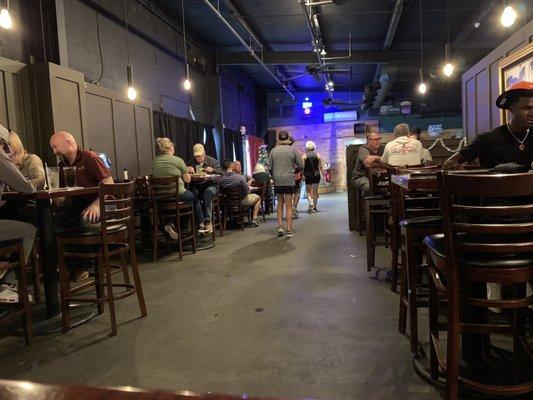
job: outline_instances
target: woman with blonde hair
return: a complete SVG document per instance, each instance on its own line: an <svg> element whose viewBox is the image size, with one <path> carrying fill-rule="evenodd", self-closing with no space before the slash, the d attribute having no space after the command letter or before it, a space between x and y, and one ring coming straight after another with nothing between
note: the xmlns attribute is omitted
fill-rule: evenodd
<svg viewBox="0 0 533 400"><path fill-rule="evenodd" d="M36 190L40 190L44 188L45 182L45 173L42 161L37 155L28 153L24 147L20 138L13 130L9 135L9 144L13 152L9 156L11 160L25 177L29 180Z"/></svg>
<svg viewBox="0 0 533 400"><path fill-rule="evenodd" d="M207 232L205 228L203 211L194 194L185 188L185 183L191 183L191 176L183 159L174 155L175 150L174 145L170 139L166 137L161 137L156 139L156 149L157 155L153 160L152 167L153 177L167 177L176 176L180 177L179 182L179 199L180 201L194 204L195 220L199 227L199 232L203 233ZM172 239L178 240L178 235L173 226L168 224L163 227Z"/></svg>
<svg viewBox="0 0 533 400"><path fill-rule="evenodd" d="M323 171L322 161L319 154L316 151L316 144L312 141L306 141L306 152L303 156L304 164L304 168L303 172L305 180L308 202L308 213L318 212L317 205L319 196L318 195L318 188Z"/></svg>

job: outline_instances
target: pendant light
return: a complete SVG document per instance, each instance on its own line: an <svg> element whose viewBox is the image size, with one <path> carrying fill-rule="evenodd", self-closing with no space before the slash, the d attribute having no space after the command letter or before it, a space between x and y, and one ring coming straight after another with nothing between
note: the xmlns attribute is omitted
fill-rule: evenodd
<svg viewBox="0 0 533 400"><path fill-rule="evenodd" d="M510 5L505 6L506 2L504 0L503 5L504 3L504 9L501 15L500 20L501 24L505 27L509 27L513 25L516 20L517 16L517 14L513 7Z"/></svg>
<svg viewBox="0 0 533 400"><path fill-rule="evenodd" d="M183 82L183 87L186 91L190 91L192 87L192 83L190 79L190 74L189 65L187 59L187 51L186 34L185 19L184 2L185 1L181 0L182 14L182 23L183 35L184 55L185 63L186 75L185 79Z"/></svg>
<svg viewBox="0 0 533 400"><path fill-rule="evenodd" d="M137 92L134 86L133 81L133 71L132 67L130 63L129 37L128 22L128 16L127 11L126 0L123 0L125 20L126 37L127 57L127 81L128 83L127 96L129 100L134 101L137 96Z"/></svg>
<svg viewBox="0 0 533 400"><path fill-rule="evenodd" d="M446 27L447 41L445 45L445 62L446 62L443 68L443 74L447 77L449 77L453 75L454 71L454 66L451 62L450 50L451 48L449 34L449 0L447 0L446 5Z"/></svg>
<svg viewBox="0 0 533 400"><path fill-rule="evenodd" d="M423 37L422 14L422 4L421 0L419 0L419 7L420 29L420 59L419 80L420 78L419 83L417 88L419 93L423 95L427 92L428 88L425 82L424 83L423 72Z"/></svg>
<svg viewBox="0 0 533 400"><path fill-rule="evenodd" d="M0 27L7 30L12 28L12 20L9 11L9 0L7 0L6 3L6 7L1 9L0 12Z"/></svg>

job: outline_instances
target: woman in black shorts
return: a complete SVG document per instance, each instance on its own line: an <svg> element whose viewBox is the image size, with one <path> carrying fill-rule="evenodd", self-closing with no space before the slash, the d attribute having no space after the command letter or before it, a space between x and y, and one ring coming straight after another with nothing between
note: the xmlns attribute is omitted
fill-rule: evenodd
<svg viewBox="0 0 533 400"><path fill-rule="evenodd" d="M303 156L304 166L303 174L305 179L308 202L308 213L317 212L318 192L318 188L323 172L322 162L320 156L316 151L316 144L312 141L306 141L306 152Z"/></svg>

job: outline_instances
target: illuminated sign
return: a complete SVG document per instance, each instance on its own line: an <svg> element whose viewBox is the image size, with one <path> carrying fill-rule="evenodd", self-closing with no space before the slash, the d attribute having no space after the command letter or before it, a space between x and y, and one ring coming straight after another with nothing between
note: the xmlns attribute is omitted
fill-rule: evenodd
<svg viewBox="0 0 533 400"><path fill-rule="evenodd" d="M311 109L313 107L313 103L310 101L308 97L306 97L302 103L302 109Z"/></svg>
<svg viewBox="0 0 533 400"><path fill-rule="evenodd" d="M324 113L324 122L333 122L350 121L354 121L358 119L358 115L356 110L352 110L350 111L344 111L334 112Z"/></svg>

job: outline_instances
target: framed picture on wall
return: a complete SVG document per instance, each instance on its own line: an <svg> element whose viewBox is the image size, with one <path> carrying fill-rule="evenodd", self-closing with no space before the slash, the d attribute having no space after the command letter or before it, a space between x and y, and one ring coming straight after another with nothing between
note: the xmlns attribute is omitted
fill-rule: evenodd
<svg viewBox="0 0 533 400"><path fill-rule="evenodd" d="M501 93L506 90L515 83L522 81L526 81L533 82L533 43L531 43L520 50L501 61L499 65L500 71L499 87ZM506 123L508 118L507 111L502 110L501 115L501 122Z"/></svg>

